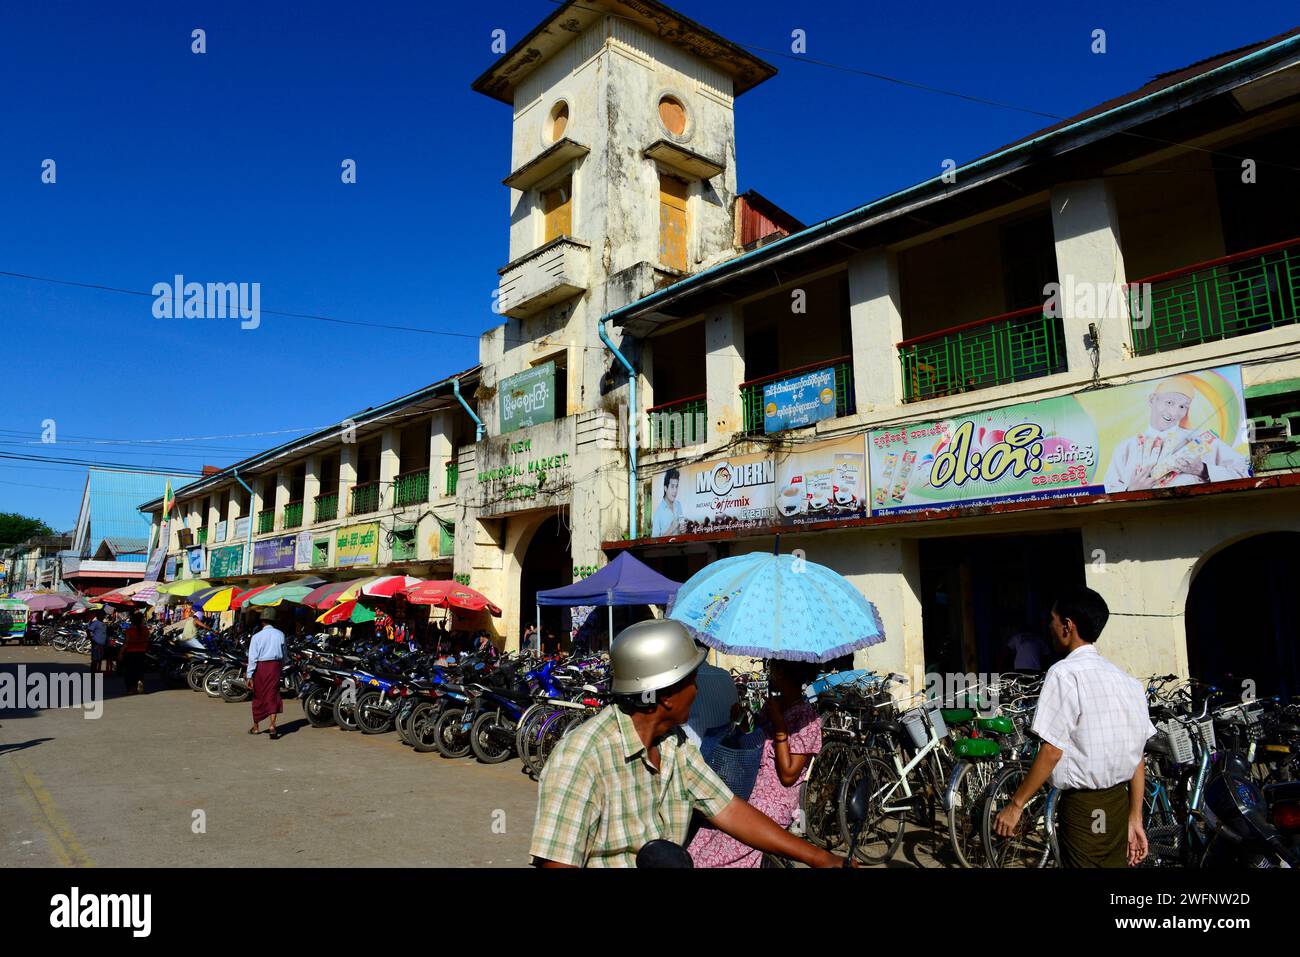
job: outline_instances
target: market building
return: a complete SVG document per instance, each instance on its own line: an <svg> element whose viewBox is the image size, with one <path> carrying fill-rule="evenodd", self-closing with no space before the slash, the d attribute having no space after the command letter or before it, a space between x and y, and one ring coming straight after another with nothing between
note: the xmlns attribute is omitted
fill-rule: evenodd
<svg viewBox="0 0 1300 957"><path fill-rule="evenodd" d="M477 369L470 369L224 468L208 468L204 476L174 489L176 503L162 540L163 495L139 506L150 518L149 551L162 579L203 578L214 582L260 584L297 577L308 571L328 579L405 573L426 578L451 578L459 450L472 446L476 429L459 394L472 395L477 387Z"/></svg>
<svg viewBox="0 0 1300 957"><path fill-rule="evenodd" d="M1300 180L1300 30L1202 61L929 180L807 228L737 200L734 101L776 71L744 50L655 2L596 1L563 4L473 84L512 108L509 251L497 298L505 322L483 336L476 408L487 435L462 457L454 567L507 610L502 625L514 645L538 590L584 576L626 548L678 581L717 557L779 546L844 573L877 605L889 640L858 655L862 664L908 673L998 671L1011 634L1042 630L1053 592L1075 582L1098 589L1113 609L1104 652L1132 672L1234 676L1286 694L1300 691L1298 635L1281 610L1300 555Z"/></svg>

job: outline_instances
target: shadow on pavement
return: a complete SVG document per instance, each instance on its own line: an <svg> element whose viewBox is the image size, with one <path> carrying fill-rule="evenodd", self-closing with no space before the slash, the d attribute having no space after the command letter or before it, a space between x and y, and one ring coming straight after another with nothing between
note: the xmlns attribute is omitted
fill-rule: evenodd
<svg viewBox="0 0 1300 957"><path fill-rule="evenodd" d="M55 740L49 737L31 739L27 741L11 743L10 744L0 743L0 755L25 750L45 742Z"/></svg>

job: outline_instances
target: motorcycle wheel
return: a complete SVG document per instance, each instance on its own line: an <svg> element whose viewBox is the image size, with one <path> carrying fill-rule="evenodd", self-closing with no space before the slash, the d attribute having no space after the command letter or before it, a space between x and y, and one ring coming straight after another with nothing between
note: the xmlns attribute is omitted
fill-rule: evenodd
<svg viewBox="0 0 1300 957"><path fill-rule="evenodd" d="M333 715L334 721L342 731L357 731L355 699L350 703L345 701L341 694L335 701L333 707Z"/></svg>
<svg viewBox="0 0 1300 957"><path fill-rule="evenodd" d="M332 689L325 687L316 687L302 699L303 711L311 727L327 727L335 724L333 707L329 699L329 694Z"/></svg>
<svg viewBox="0 0 1300 957"><path fill-rule="evenodd" d="M442 757L454 759L467 757L472 751L471 734L462 730L463 708L452 708L443 711L434 729L434 737L437 743L437 749Z"/></svg>
<svg viewBox="0 0 1300 957"><path fill-rule="evenodd" d="M410 736L410 720L416 706L411 701L404 701L398 710L394 719L395 729L402 743L409 746L412 742Z"/></svg>
<svg viewBox="0 0 1300 957"><path fill-rule="evenodd" d="M227 703L239 703L250 699L252 695L252 689L246 678L239 669L232 668L228 670L221 682L221 698Z"/></svg>
<svg viewBox="0 0 1300 957"><path fill-rule="evenodd" d="M432 702L422 702L414 708L408 722L408 735L412 746L416 752L426 753L439 751L436 729L441 712L440 706Z"/></svg>
<svg viewBox="0 0 1300 957"><path fill-rule="evenodd" d="M203 685L203 689L208 696L214 698L219 698L221 695L221 686L223 677L228 668L223 666L219 666L210 669L204 676Z"/></svg>
<svg viewBox="0 0 1300 957"><path fill-rule="evenodd" d="M497 764L508 760L514 753L513 747L507 743L499 740L495 737L497 714L492 711L481 715L474 721L469 734L471 748L478 761L485 764Z"/></svg>
<svg viewBox="0 0 1300 957"><path fill-rule="evenodd" d="M365 734L381 734L392 730L393 720L391 713L376 708L380 699L380 692L371 690L358 694L354 708L355 721L358 728Z"/></svg>
<svg viewBox="0 0 1300 957"><path fill-rule="evenodd" d="M203 664L196 664L189 669L186 673L186 683L191 690L197 692L203 692L204 688L203 682L206 675L211 666L205 663Z"/></svg>

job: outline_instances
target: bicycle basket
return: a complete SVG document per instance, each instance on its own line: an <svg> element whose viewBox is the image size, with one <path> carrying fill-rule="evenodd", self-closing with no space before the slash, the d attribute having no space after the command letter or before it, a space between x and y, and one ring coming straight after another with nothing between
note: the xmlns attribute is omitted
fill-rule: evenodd
<svg viewBox="0 0 1300 957"><path fill-rule="evenodd" d="M926 746L930 739L927 722L933 727L936 738L944 738L948 733L939 705L933 702L928 702L924 705L913 709L900 716L899 721L905 730L913 746L918 750Z"/></svg>
<svg viewBox="0 0 1300 957"><path fill-rule="evenodd" d="M734 794L744 800L748 799L754 788L761 763L766 736L762 729L755 729L745 734L734 732L728 735L716 744L707 758L707 762Z"/></svg>
<svg viewBox="0 0 1300 957"><path fill-rule="evenodd" d="M1171 756L1174 761L1179 764L1191 764L1195 759L1195 753L1189 732L1181 723L1173 720L1167 720L1157 723L1159 741L1157 745L1161 752Z"/></svg>

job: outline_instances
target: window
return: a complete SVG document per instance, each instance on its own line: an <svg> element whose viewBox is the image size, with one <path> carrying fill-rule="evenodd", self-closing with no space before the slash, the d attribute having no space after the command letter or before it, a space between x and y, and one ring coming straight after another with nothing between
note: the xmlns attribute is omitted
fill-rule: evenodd
<svg viewBox="0 0 1300 957"><path fill-rule="evenodd" d="M687 268L687 238L688 232L687 209L688 184L683 180L660 174L660 261L664 266L684 272Z"/></svg>
<svg viewBox="0 0 1300 957"><path fill-rule="evenodd" d="M684 136L687 124L687 115L684 105L677 98L670 96L663 96L659 103L659 113L661 121L665 129L674 136Z"/></svg>
<svg viewBox="0 0 1300 957"><path fill-rule="evenodd" d="M418 547L416 536L416 526L412 524L394 527L392 542L392 561L413 560L417 558Z"/></svg>
<svg viewBox="0 0 1300 957"><path fill-rule="evenodd" d="M320 567L328 565L329 561L329 553L330 539L325 538L313 540L312 549L312 567Z"/></svg>
<svg viewBox="0 0 1300 957"><path fill-rule="evenodd" d="M572 177L566 177L562 182L548 189L543 190L541 195L544 224L543 244L561 236L572 235Z"/></svg>
<svg viewBox="0 0 1300 957"><path fill-rule="evenodd" d="M569 108L567 102L559 101L552 109L548 119L548 130L547 141L554 144L563 137L566 129L569 117Z"/></svg>

